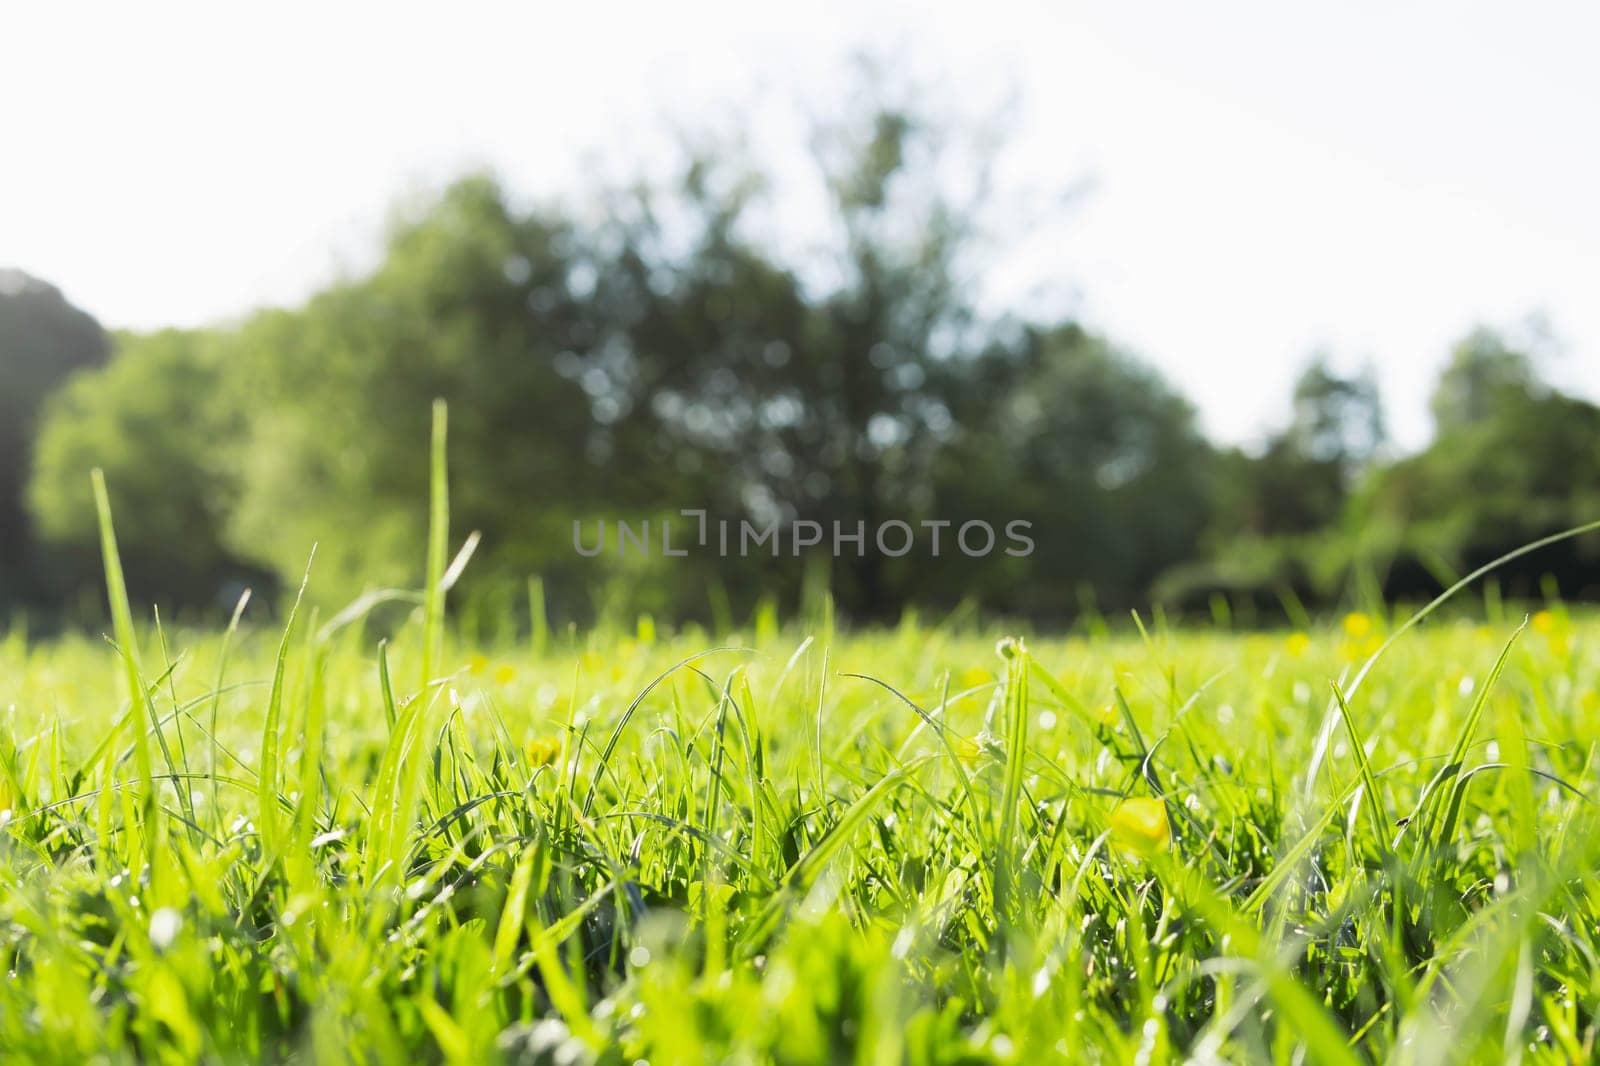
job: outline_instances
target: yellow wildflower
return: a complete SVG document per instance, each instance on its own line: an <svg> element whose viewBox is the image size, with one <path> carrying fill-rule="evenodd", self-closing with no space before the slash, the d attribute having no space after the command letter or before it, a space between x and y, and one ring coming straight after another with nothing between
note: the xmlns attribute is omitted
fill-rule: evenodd
<svg viewBox="0 0 1600 1066"><path fill-rule="evenodd" d="M1130 798L1122 801L1112 812L1110 818L1111 840L1122 851L1146 858L1168 851L1171 846L1171 829L1164 804L1161 800L1150 798Z"/></svg>
<svg viewBox="0 0 1600 1066"><path fill-rule="evenodd" d="M972 667L963 671L959 678L959 683L962 689L978 688L989 683L994 680L994 675L988 671L980 668Z"/></svg>
<svg viewBox="0 0 1600 1066"><path fill-rule="evenodd" d="M1004 761L1005 751L1003 746L996 737L984 730L972 738L957 739L954 746L957 755L964 763L975 765L986 759L996 762Z"/></svg>
<svg viewBox="0 0 1600 1066"><path fill-rule="evenodd" d="M468 663L469 672L474 675L483 675L487 671L489 664L488 658L484 655L480 653L471 656Z"/></svg>
<svg viewBox="0 0 1600 1066"><path fill-rule="evenodd" d="M1541 610L1533 614L1531 621L1532 628L1537 632L1548 635L1555 632L1558 627L1558 620L1555 614L1548 610Z"/></svg>
<svg viewBox="0 0 1600 1066"><path fill-rule="evenodd" d="M516 672L514 668L508 664L502 664L495 670L495 678L496 682L502 685L508 685L516 678Z"/></svg>
<svg viewBox="0 0 1600 1066"><path fill-rule="evenodd" d="M989 696L989 689L996 677L990 672L980 668L973 667L965 669L954 681L951 697L957 706L977 706Z"/></svg>
<svg viewBox="0 0 1600 1066"><path fill-rule="evenodd" d="M1343 618L1343 627L1346 634L1352 638L1359 639L1367 636L1372 630L1372 619L1363 612L1350 612Z"/></svg>
<svg viewBox="0 0 1600 1066"><path fill-rule="evenodd" d="M562 749L562 743L554 738L536 737L526 745L525 752L532 767L536 768L552 765L559 759Z"/></svg>
<svg viewBox="0 0 1600 1066"><path fill-rule="evenodd" d="M1311 640L1306 633L1297 631L1289 635L1285 642L1288 653L1294 657L1299 657L1305 654L1311 646Z"/></svg>

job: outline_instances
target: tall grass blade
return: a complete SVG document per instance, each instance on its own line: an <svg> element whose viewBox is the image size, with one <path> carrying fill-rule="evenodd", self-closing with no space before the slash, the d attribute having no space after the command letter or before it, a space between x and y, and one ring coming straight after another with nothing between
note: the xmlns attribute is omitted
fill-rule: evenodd
<svg viewBox="0 0 1600 1066"><path fill-rule="evenodd" d="M419 688L426 690L442 657L445 589L444 580L446 569L449 533L449 506L446 445L448 429L448 415L446 402L440 398L433 403L430 455L430 497L427 554L424 579L423 642L421 681Z"/></svg>
<svg viewBox="0 0 1600 1066"><path fill-rule="evenodd" d="M147 823L148 862L159 861L154 821L158 811L154 788L152 756L145 720L154 716L141 677L137 640L113 523L113 517L103 472L97 468L92 471L91 478L94 493L108 600L113 622L113 630L123 664L129 700L127 720L132 730L135 773L139 781L141 800L141 820ZM104 784L109 788L112 782L109 777Z"/></svg>
<svg viewBox="0 0 1600 1066"><path fill-rule="evenodd" d="M279 811L279 782L283 727L282 716L285 680L290 644L316 552L313 547L300 585L290 610L275 659L273 681L269 696L263 731L258 779L258 825L266 851L271 854L280 854L285 842Z"/></svg>

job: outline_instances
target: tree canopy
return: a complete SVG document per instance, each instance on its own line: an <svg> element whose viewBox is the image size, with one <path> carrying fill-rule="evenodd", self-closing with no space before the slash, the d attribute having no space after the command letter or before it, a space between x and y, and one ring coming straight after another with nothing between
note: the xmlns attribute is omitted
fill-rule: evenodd
<svg viewBox="0 0 1600 1066"><path fill-rule="evenodd" d="M316 542L320 595L348 599L370 583L414 585L425 518L429 401L449 401L453 524L484 534L462 602L495 603L541 574L557 612L575 618L624 607L692 616L774 595L796 600L817 565L789 548L669 556L575 551L575 524L675 522L678 538L694 532L685 510L758 529L798 522L848 531L843 550L828 551L825 577L841 609L862 618L970 600L1043 619L1068 618L1088 602L1127 607L1155 597L1183 607L1222 595L1261 605L1340 597L1360 573L1409 592L1534 537L1600 514L1600 409L1541 384L1537 358L1501 333L1478 329L1454 351L1433 399L1438 439L1421 453L1397 459L1386 452L1384 412L1371 370L1342 374L1325 355L1313 356L1287 400L1285 424L1256 451L1212 446L1188 401L1150 368L1072 319L1021 320L979 311L967 282L983 249L976 211L925 178L939 170L940 130L910 110L886 106L818 133L816 174L832 219L824 270L783 258L754 224L769 185L733 153L689 153L674 180L607 192L598 211L518 203L491 175L469 175L396 215L375 269L334 283L302 304L204 330L117 335L109 365L99 327L46 286L11 276L0 292L0 491L8 558L19 558L28 515L40 538L32 588L0 588L0 596L70 604L97 581L87 469L106 468L135 593L194 608L229 604L241 585L296 580ZM1031 551L969 551L957 534L965 522L1024 531ZM1593 546L1578 541L1555 569L1567 592L1594 584ZM906 525L923 545L915 554L884 550L872 534L886 523Z"/></svg>
<svg viewBox="0 0 1600 1066"><path fill-rule="evenodd" d="M98 323L88 314L70 304L55 287L14 269L0 269L0 605L17 598L40 594L33 567L34 546L23 498L31 462L32 445L45 399L75 372L103 365L109 347Z"/></svg>

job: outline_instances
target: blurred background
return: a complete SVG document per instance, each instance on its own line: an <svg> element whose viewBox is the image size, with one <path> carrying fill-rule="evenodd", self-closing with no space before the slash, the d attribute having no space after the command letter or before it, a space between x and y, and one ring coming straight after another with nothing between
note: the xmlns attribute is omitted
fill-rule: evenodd
<svg viewBox="0 0 1600 1066"><path fill-rule="evenodd" d="M213 6L32 5L0 19L0 617L40 629L95 621L103 611L89 468L105 468L133 594L193 620L223 619L245 585L268 603L320 544L313 591L326 604L421 577L430 400L449 400L453 528L484 533L458 602L468 618L521 618L535 575L557 622L632 615L725 622L765 599L789 606L826 588L847 617L866 621L973 607L1052 624L1147 604L1266 623L1379 596L1416 598L1529 539L1600 517L1600 144L1591 133L1600 17L1589 5L1358 4L1307 14L1260 2L1098 10L1040 3L868 5L825 2L775 13L755 5L278 5L256 17ZM1032 556L580 557L573 522L662 520L688 507L749 521L1029 520ZM1600 594L1600 536L1523 559L1501 575L1508 597Z"/></svg>

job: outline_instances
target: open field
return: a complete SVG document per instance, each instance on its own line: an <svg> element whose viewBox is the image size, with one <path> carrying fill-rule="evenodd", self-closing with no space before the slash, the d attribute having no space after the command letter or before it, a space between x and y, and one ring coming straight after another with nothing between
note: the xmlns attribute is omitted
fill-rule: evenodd
<svg viewBox="0 0 1600 1066"><path fill-rule="evenodd" d="M0 1065L846 1066L1600 1066L1600 197L1600 140L1572 135L1600 93L1600 4L1362 6L1305 20L1283 6L927 4L460 4L427 12L362 0L197 16L196 5L12 4L0 18L0 100L11 100L0 211Z"/></svg>
<svg viewBox="0 0 1600 1066"><path fill-rule="evenodd" d="M24 1059L493 1061L1033 1061L1590 1059L1600 984L1594 745L1600 730L1600 619L1555 608L1531 619L1459 615L1403 633L1357 686L1356 671L1396 623L1361 614L1305 633L1130 632L1006 643L969 630L922 626L838 635L764 618L737 634L609 632L477 648L414 620L382 651L360 622L337 627L302 613L291 634L247 623L235 634L141 631L138 666L148 700L129 722L125 664L112 646L86 637L34 644L18 633L0 643L0 810L0 1049ZM1342 714L1330 684L1350 692Z"/></svg>

